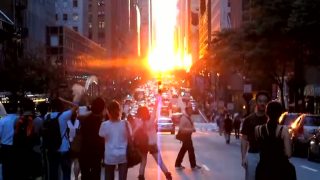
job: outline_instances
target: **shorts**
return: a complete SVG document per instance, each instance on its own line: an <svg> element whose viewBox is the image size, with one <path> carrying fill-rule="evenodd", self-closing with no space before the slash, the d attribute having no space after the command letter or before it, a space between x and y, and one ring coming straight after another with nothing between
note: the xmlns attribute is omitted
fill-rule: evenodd
<svg viewBox="0 0 320 180"><path fill-rule="evenodd" d="M155 145L147 145L149 146L145 149L141 149L141 152L144 153L148 153L149 152L151 154L158 153L159 149L158 151L158 147L157 144L153 144Z"/></svg>

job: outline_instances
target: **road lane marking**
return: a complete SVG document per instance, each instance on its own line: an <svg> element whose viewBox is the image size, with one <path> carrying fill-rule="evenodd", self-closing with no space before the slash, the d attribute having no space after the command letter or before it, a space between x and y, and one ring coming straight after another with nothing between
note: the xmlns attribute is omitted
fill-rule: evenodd
<svg viewBox="0 0 320 180"><path fill-rule="evenodd" d="M318 172L318 170L308 167L304 165L300 166L300 167L314 172Z"/></svg>
<svg viewBox="0 0 320 180"><path fill-rule="evenodd" d="M200 134L204 134L208 135L210 133L198 131L196 132Z"/></svg>
<svg viewBox="0 0 320 180"><path fill-rule="evenodd" d="M210 170L207 166L203 164L203 166L202 164L203 168L207 171L211 171Z"/></svg>

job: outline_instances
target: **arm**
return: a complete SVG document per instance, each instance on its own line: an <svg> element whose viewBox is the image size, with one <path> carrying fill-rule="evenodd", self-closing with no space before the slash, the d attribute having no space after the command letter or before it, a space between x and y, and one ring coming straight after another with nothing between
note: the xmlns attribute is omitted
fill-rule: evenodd
<svg viewBox="0 0 320 180"><path fill-rule="evenodd" d="M104 123L101 123L99 130L99 136L105 138L106 133L105 132Z"/></svg>
<svg viewBox="0 0 320 180"><path fill-rule="evenodd" d="M282 134L283 139L284 143L284 148L285 154L286 154L288 158L290 158L292 154L291 146L291 142L289 134L287 127L283 127Z"/></svg>
<svg viewBox="0 0 320 180"><path fill-rule="evenodd" d="M72 111L76 111L77 110L79 106L77 104L73 103L72 102L65 99L61 97L59 97L59 100L65 104L66 104L71 107Z"/></svg>
<svg viewBox="0 0 320 180"><path fill-rule="evenodd" d="M249 143L247 137L247 135L242 135L241 142L241 150L242 166L245 168L247 168L247 154L249 147Z"/></svg>
<svg viewBox="0 0 320 180"><path fill-rule="evenodd" d="M195 129L192 127L193 128L189 127L189 121L188 123L189 119L188 121L185 117L182 117L179 124L179 130L180 130L186 133L190 133L195 132Z"/></svg>

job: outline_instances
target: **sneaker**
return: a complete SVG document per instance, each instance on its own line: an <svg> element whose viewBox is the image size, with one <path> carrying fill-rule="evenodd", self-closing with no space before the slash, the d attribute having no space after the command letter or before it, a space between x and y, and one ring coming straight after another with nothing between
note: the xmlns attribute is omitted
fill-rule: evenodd
<svg viewBox="0 0 320 180"><path fill-rule="evenodd" d="M179 166L175 166L176 169L179 170L185 169L185 167L181 165Z"/></svg>
<svg viewBox="0 0 320 180"><path fill-rule="evenodd" d="M168 173L165 173L166 180L172 180L172 176L170 172L166 172Z"/></svg>
<svg viewBox="0 0 320 180"><path fill-rule="evenodd" d="M191 168L194 170L198 170L202 168L203 167L197 165Z"/></svg>

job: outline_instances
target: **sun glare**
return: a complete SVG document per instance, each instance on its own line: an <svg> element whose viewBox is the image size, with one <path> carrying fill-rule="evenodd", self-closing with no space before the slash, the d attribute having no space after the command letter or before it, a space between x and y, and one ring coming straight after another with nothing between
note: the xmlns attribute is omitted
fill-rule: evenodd
<svg viewBox="0 0 320 180"><path fill-rule="evenodd" d="M153 72L164 72L176 69L184 69L188 71L191 66L192 60L191 55L183 51L185 45L180 45L177 40L177 34L178 27L177 18L178 11L177 6L178 0L152 0L152 17L151 34L152 41L148 58L149 64Z"/></svg>

